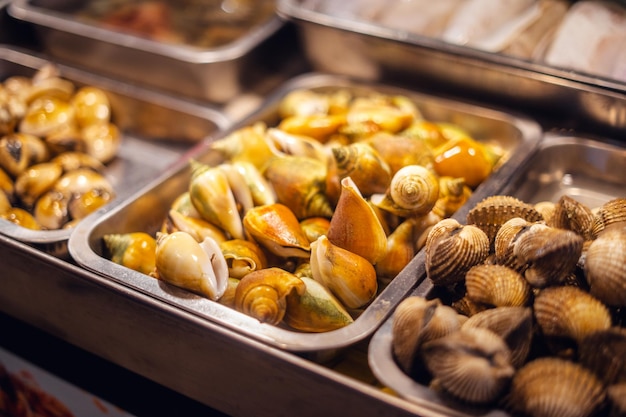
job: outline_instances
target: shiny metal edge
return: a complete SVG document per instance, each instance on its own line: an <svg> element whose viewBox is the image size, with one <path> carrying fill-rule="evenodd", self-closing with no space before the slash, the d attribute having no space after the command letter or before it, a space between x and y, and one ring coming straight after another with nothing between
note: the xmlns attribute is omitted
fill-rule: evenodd
<svg viewBox="0 0 626 417"><path fill-rule="evenodd" d="M66 65L54 63L60 70L63 77L74 82L87 85L98 86L108 91L115 92L135 99L144 102L156 104L161 107L188 114L211 122L216 131L223 130L229 127L232 123L222 112L208 105L202 106L152 91L129 85L104 77L98 76ZM40 249L60 257L67 257L67 241L73 230L69 229L47 230L33 230L22 227L0 218L0 233L20 241L37 245ZM8 45L0 45L0 61L9 62L35 71L46 63L54 61L21 48ZM128 190L129 195L135 190ZM124 196L120 196L121 201Z"/></svg>
<svg viewBox="0 0 626 417"><path fill-rule="evenodd" d="M353 323L340 329L322 333L301 333L262 323L251 317L203 297L190 294L182 289L178 291L140 273L113 263L96 253L91 245L99 225L114 217L133 201L174 176L188 175L188 162L182 160L166 173L130 198L104 207L79 224L71 235L68 245L71 256L77 263L85 268L173 305L273 346L292 351L321 354L348 346L370 335L382 322L399 301L424 278L423 252L419 253L405 268L375 299ZM417 100L431 101L455 110L471 113L480 111L483 117L502 120L519 130L521 143L519 147L499 169L476 190L467 204L457 211L454 217L464 217L468 209L486 196L497 192L525 159L529 158L541 139L542 130L536 122L522 115L516 116L494 109L422 94L401 88L355 80L348 77L310 73L293 78L272 94L261 108L222 134L224 136L241 127L247 126L261 119L268 108L276 107L279 100L292 90L301 88L340 87L353 88L358 86L389 93L404 94ZM196 149L190 157L200 157L210 145L206 144L204 149Z"/></svg>
<svg viewBox="0 0 626 417"><path fill-rule="evenodd" d="M284 25L284 21L276 15L257 27L252 28L247 34L228 44L221 47L209 49L192 47L187 45L175 45L159 42L85 23L74 19L69 15L42 7L37 7L29 0L12 0L7 8L8 14L17 19L60 31L95 40L95 41L111 43L126 48L139 50L190 63L202 64L229 61L242 57L253 49L261 42L275 33Z"/></svg>
<svg viewBox="0 0 626 417"><path fill-rule="evenodd" d="M303 48L314 70L358 76L383 82L388 78L395 80L400 79L408 83L421 82L441 88L447 88L466 96L483 96L516 106L526 108L540 116L553 113L566 123L583 121L594 129L626 129L626 83L591 75L568 69L563 69L504 55L448 43L438 39L387 28L376 24L336 17L302 7L302 0L277 0L277 13L285 19L295 23L301 35ZM322 39L324 43L335 42L335 48L347 49L346 53L361 66L351 65L349 69L338 60L332 59L335 55L329 52L326 58L324 45L317 42Z"/></svg>
<svg viewBox="0 0 626 417"><path fill-rule="evenodd" d="M390 315L371 337L368 347L368 363L373 373L379 381L409 401L432 410L446 416L457 417L485 417L510 416L507 412L497 408L479 407L472 409L467 406L452 404L430 388L415 381L400 368L393 357L392 342L393 315ZM617 153L622 156L621 160L626 161L626 146L605 138L597 138L576 136L569 133L546 132L535 154L539 154L543 150L564 145L572 145L585 147L590 151L598 151L604 153ZM527 160L525 164L521 166L505 187L501 189L500 193L515 196L520 187L525 183L528 165L533 164L535 159L531 158ZM429 298L435 290L434 284L429 279L425 279L409 295L418 296ZM572 164L580 163L575 160Z"/></svg>

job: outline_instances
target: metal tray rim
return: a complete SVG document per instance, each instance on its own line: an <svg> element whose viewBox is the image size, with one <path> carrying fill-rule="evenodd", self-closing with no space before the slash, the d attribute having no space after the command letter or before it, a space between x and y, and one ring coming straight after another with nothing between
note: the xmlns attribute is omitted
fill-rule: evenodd
<svg viewBox="0 0 626 417"><path fill-rule="evenodd" d="M128 48L151 53L190 63L205 64L234 60L243 56L253 49L261 42L277 32L284 24L284 20L275 14L272 18L257 27L251 29L249 33L226 45L217 48L209 49L198 48L186 45L171 45L108 29L91 25L75 20L63 17L62 13L47 11L42 7L31 6L30 0L14 0L8 2L7 11L12 17L27 22L34 23L46 28L53 29L79 36L122 46Z"/></svg>
<svg viewBox="0 0 626 417"><path fill-rule="evenodd" d="M171 294L172 288L168 287L169 291L165 291L157 281L140 273L113 263L96 254L89 245L89 235L100 223L114 216L135 199L182 170L188 170L188 161L181 158L172 168L126 200L114 202L100 209L80 223L70 237L67 248L75 262L89 270L156 297L167 303L173 303L184 309L237 331L287 350L305 352L330 350L345 347L370 335L379 326L395 304L423 279L423 251L419 253L392 282L388 285L353 323L343 328L323 333L301 333L261 323L255 319L225 306L202 297L185 295L185 300L178 299ZM521 115L517 116L481 106L487 113L507 118L519 129L528 142L526 152L518 152L482 185L483 191L476 193L472 199L479 199L485 194L496 192L514 171L516 165L529 156L540 141L542 131L539 125L531 119ZM266 106L277 101L287 92L294 88L304 88L329 85L367 85L375 88L381 84L356 80L349 77L316 73L308 73L293 78L269 96L261 108L220 134L225 135L256 120ZM387 86L395 91L402 91L415 97L430 98L457 108L474 107L468 103L460 102L411 91L399 87ZM206 151L207 145L197 148L188 157L198 156ZM141 281L141 289L131 283L132 279ZM455 216L465 216L462 208ZM194 307L204 307L204 312L196 311ZM115 272L106 275L105 271Z"/></svg>

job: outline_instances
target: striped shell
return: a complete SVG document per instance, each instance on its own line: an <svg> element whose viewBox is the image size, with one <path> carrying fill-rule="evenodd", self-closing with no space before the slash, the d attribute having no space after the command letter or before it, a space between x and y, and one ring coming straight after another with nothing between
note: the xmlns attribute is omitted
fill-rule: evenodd
<svg viewBox="0 0 626 417"><path fill-rule="evenodd" d="M510 268L500 265L483 264L472 267L467 273L465 279L467 295L473 301L493 306L523 306L528 304L531 297L532 289L528 283L521 274Z"/></svg>
<svg viewBox="0 0 626 417"><path fill-rule="evenodd" d="M567 195L562 195L555 205L553 215L549 224L550 226L575 232L581 236L586 240L590 240L592 236L592 229L594 221L594 216L590 208Z"/></svg>
<svg viewBox="0 0 626 417"><path fill-rule="evenodd" d="M611 327L611 317L606 306L594 297L579 288L571 286L559 286L542 289L536 296L533 306L535 319L545 337L562 337L579 341L596 331L605 330Z"/></svg>
<svg viewBox="0 0 626 417"><path fill-rule="evenodd" d="M595 332L586 337L580 342L579 347L578 355L580 363L592 371L607 384L622 383L626 382L626 328L614 326L608 329Z"/></svg>
<svg viewBox="0 0 626 417"><path fill-rule="evenodd" d="M493 252L494 252L495 262L500 265L504 265L521 272L527 266L519 262L514 253L515 244L521 235L529 229L534 223L528 221L519 217L515 217L505 222L500 228L495 237Z"/></svg>
<svg viewBox="0 0 626 417"><path fill-rule="evenodd" d="M602 230L612 224L626 221L626 198L616 198L605 203L599 208L595 214L592 229L592 233L594 237L598 236Z"/></svg>
<svg viewBox="0 0 626 417"><path fill-rule="evenodd" d="M584 268L586 280L590 287L590 293L605 303L612 306L626 306L626 222L623 226L613 225L603 231L588 247Z"/></svg>
<svg viewBox="0 0 626 417"><path fill-rule="evenodd" d="M432 228L428 235L425 248L426 258L426 268L427 276L437 285L449 285L463 281L466 272L472 267L484 261L489 254L489 240L483 231L475 226L467 225L463 226L456 220L449 218L440 221Z"/></svg>
<svg viewBox="0 0 626 417"><path fill-rule="evenodd" d="M496 195L485 198L470 210L467 215L467 223L475 225L484 231L488 236L490 243L493 243L496 235L500 227L508 220L515 217L520 217L530 222L535 222L543 220L541 214L531 205L511 196Z"/></svg>
<svg viewBox="0 0 626 417"><path fill-rule="evenodd" d="M604 398L604 392L601 382L589 371L577 364L559 358L538 358L527 364L517 372L513 379L509 396L507 402L514 411L520 414L538 417L587 417L594 413Z"/></svg>

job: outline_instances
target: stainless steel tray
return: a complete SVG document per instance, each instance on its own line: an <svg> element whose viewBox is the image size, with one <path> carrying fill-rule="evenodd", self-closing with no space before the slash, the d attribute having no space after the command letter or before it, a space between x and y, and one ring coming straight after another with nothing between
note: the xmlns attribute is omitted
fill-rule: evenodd
<svg viewBox="0 0 626 417"><path fill-rule="evenodd" d="M314 70L347 75L378 81L392 80L421 88L430 88L469 97L478 97L512 105L534 116L550 117L552 125L590 125L592 130L606 128L611 131L626 128L626 83L554 67L513 57L447 43L441 40L384 27L371 23L332 16L306 8L303 0L278 0L277 12L296 24L299 30L303 48Z"/></svg>
<svg viewBox="0 0 626 417"><path fill-rule="evenodd" d="M214 48L196 48L181 44L169 44L147 39L78 20L57 5L69 2L18 0L8 5L8 12L13 17L30 24L34 27L45 52L56 58L87 68L93 72L112 76L194 98L219 103L225 102L283 67L295 51L295 45L282 35L286 23L275 14L262 24L252 28L243 36L223 46Z"/></svg>
<svg viewBox="0 0 626 417"><path fill-rule="evenodd" d="M567 195L591 207L596 207L607 201L625 195L626 173L626 147L619 143L567 134L547 133L534 156L527 161L505 187L501 190L502 194L511 195L532 204L544 201L556 202L563 195ZM419 383L403 372L396 363L392 353L392 316L373 334L368 351L368 359L370 367L380 382L392 389L402 397L416 404L429 408L443 416L486 416L509 415L502 410L485 408L471 408L451 402L426 386ZM426 279L410 294L430 298L438 297L436 290L431 281Z"/></svg>
<svg viewBox="0 0 626 417"><path fill-rule="evenodd" d="M297 332L261 323L255 319L220 304L172 287L140 273L120 266L103 257L102 236L109 233L121 233L142 230L153 234L164 219L172 201L188 187L190 173L187 161L180 161L174 167L126 201L108 206L80 224L70 238L69 249L74 260L81 266L206 319L281 349L308 353L320 359L326 354L332 355L336 350L364 338L373 332L396 304L417 284L421 276L419 256L404 269L376 298L353 323L338 330L318 334ZM343 87L360 96L374 91L390 94L403 94L414 100L427 119L453 122L466 127L476 139L498 144L506 150L509 159L474 192L473 201L495 192L501 188L519 165L530 155L540 140L541 131L538 125L530 119L467 103L455 102L402 89L351 80L347 78L320 74L305 74L291 80L272 95L260 109L228 130L224 134L259 121L264 121L270 126L278 122L278 101L290 91L303 88L318 91L333 91ZM220 162L219 156L207 150L198 150L191 156L208 163Z"/></svg>
<svg viewBox="0 0 626 417"><path fill-rule="evenodd" d="M107 167L105 173L112 183L118 199L122 199L146 184L182 155L209 135L226 128L230 122L221 112L208 106L202 106L91 74L71 67L57 64L63 77L78 86L91 85L104 89L110 99L113 115L113 120L123 133L122 144L117 156ZM18 226L6 220L0 220L0 233L20 241L36 245L41 249L59 256L67 256L66 244L72 229L66 229L37 231ZM12 47L0 45L0 80L12 75L31 76L46 63L53 62L29 52Z"/></svg>

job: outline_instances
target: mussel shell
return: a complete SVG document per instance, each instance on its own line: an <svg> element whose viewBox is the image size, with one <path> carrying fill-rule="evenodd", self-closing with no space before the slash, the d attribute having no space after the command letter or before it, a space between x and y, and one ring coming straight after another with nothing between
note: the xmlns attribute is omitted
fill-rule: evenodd
<svg viewBox="0 0 626 417"><path fill-rule="evenodd" d="M533 360L517 371L513 378L507 402L513 411L525 415L540 417L557 416L585 417L593 415L603 400L605 395L601 382L590 371L575 363L562 359L546 357Z"/></svg>

